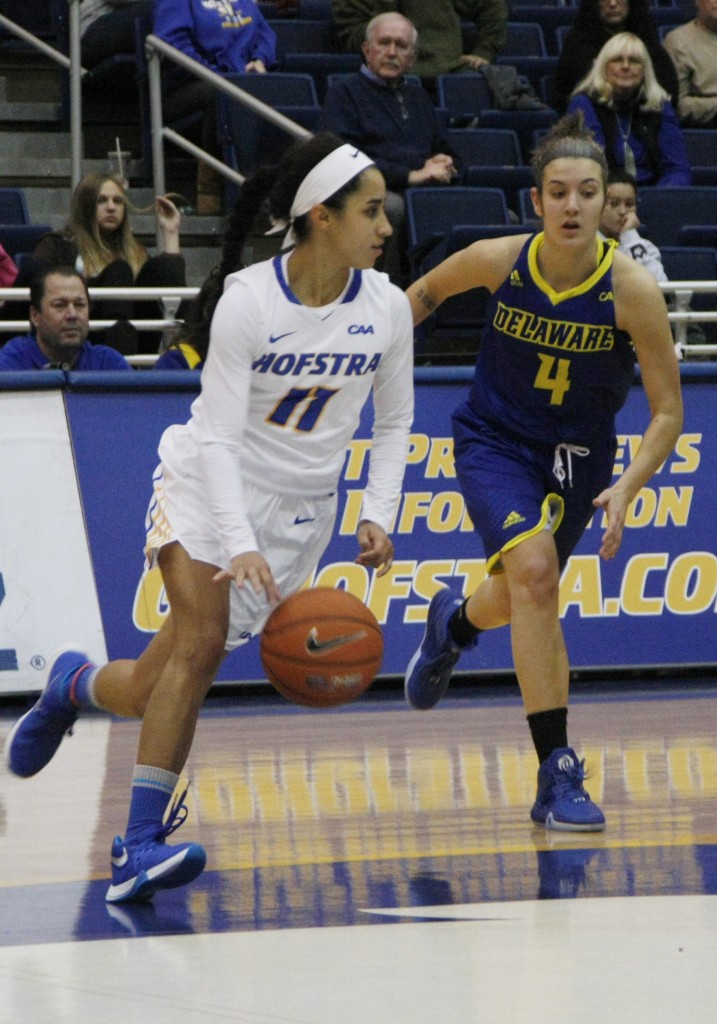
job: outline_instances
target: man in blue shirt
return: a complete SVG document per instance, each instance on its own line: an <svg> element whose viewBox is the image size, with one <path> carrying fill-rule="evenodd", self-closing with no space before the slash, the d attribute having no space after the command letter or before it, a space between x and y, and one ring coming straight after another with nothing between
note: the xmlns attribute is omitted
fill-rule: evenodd
<svg viewBox="0 0 717 1024"><path fill-rule="evenodd" d="M87 338L89 327L89 297L86 283L83 277L71 267L55 267L38 274L33 280L30 289L30 319L33 332L9 339L0 350L0 370L31 370L53 368L67 370L131 370L131 366L118 351L107 346L92 344Z"/></svg>
<svg viewBox="0 0 717 1024"><path fill-rule="evenodd" d="M401 251L405 246L405 214L402 193L406 188L424 185L449 185L458 175L457 159L451 148L439 115L428 93L421 85L407 82L404 77L416 60L417 32L411 21L396 12L377 15L369 22L363 47L365 62L359 73L345 75L327 90L320 126L332 131L370 156L385 178L387 187L386 212L395 232L387 241L383 261L376 266L386 271L395 284L403 284L400 262Z"/></svg>

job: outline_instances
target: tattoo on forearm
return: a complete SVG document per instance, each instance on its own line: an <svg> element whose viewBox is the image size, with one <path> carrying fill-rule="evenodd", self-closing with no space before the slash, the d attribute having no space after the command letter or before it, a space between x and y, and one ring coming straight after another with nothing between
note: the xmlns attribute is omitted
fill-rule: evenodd
<svg viewBox="0 0 717 1024"><path fill-rule="evenodd" d="M436 308L437 304L431 296L425 291L423 287L419 287L416 296L419 302L430 312Z"/></svg>

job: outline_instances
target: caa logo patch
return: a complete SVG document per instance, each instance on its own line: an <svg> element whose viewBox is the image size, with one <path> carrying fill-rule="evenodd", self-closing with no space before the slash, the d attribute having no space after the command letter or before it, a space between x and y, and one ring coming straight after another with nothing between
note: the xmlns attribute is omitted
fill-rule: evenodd
<svg viewBox="0 0 717 1024"><path fill-rule="evenodd" d="M374 334L374 329L372 325L351 324L348 328L348 332L350 335L365 334L365 335Z"/></svg>

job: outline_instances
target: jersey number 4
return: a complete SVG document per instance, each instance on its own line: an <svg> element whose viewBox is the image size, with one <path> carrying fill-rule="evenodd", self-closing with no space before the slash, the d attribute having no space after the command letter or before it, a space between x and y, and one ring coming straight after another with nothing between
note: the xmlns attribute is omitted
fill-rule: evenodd
<svg viewBox="0 0 717 1024"><path fill-rule="evenodd" d="M551 392L550 399L550 405L562 405L566 393L570 388L571 384L569 378L570 360L546 355L539 353L540 366L534 382L534 388L543 389Z"/></svg>

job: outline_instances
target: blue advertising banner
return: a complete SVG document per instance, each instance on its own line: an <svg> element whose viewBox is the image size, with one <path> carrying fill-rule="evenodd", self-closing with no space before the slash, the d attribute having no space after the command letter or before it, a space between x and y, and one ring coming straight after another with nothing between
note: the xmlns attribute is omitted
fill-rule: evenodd
<svg viewBox="0 0 717 1024"><path fill-rule="evenodd" d="M717 661L717 553L712 511L717 500L717 471L712 414L717 396L717 375L705 366L683 369L686 416L684 430L674 453L632 505L619 556L603 563L597 554L604 525L601 514L596 515L564 572L561 587L561 615L573 668L714 665ZM368 409L344 467L335 535L311 582L315 585L347 587L370 606L383 627L386 642L382 675L402 674L423 633L427 603L438 586L451 584L469 594L485 575L484 553L467 515L452 465L451 412L466 394L468 371L417 371L417 400L410 455L394 532L397 561L382 580L353 563L357 553L355 535L370 448L371 413ZM166 425L187 419L197 380L183 380L185 390L142 390L141 382L127 391L81 388L66 393L66 404L109 658L138 656L168 611L157 572L143 575L144 522L159 438ZM637 382L620 417L616 473L636 452L649 417L645 394ZM484 635L477 650L461 661L461 671L501 672L512 668L508 628ZM219 676L225 681L263 679L256 640L228 657Z"/></svg>

